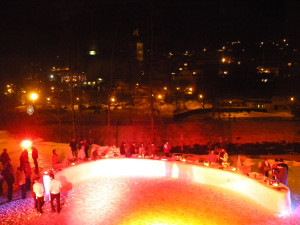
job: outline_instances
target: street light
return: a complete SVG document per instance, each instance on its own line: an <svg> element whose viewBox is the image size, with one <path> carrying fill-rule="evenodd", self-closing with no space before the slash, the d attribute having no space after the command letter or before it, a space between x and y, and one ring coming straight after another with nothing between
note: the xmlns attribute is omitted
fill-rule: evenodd
<svg viewBox="0 0 300 225"><path fill-rule="evenodd" d="M30 98L33 102L33 104L36 99L37 101L38 95L37 93L36 93L31 93L29 97L30 97Z"/></svg>

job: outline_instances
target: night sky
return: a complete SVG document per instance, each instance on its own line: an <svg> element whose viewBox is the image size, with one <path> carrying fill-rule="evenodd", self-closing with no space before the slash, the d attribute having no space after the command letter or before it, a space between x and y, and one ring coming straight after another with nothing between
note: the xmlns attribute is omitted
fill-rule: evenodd
<svg viewBox="0 0 300 225"><path fill-rule="evenodd" d="M80 53L85 53L91 48L95 48L105 57L109 57L114 42L118 43L117 47L124 46L133 40L132 31L137 28L140 30L140 39L145 43L145 47L148 47L153 33L153 40L157 51L194 49L195 50L210 46L214 47L226 41L232 41L257 42L263 40L285 38L299 47L300 36L299 27L300 18L299 14L300 4L292 1L220 1L182 0L138 1L116 0L98 1L92 0L88 1L44 0L10 1L2 0L0 4L0 13L1 17L0 24L1 31L0 42L0 72L3 79L22 77L22 71L29 67L46 67L54 64L58 56L63 57L67 55L69 48Z"/></svg>

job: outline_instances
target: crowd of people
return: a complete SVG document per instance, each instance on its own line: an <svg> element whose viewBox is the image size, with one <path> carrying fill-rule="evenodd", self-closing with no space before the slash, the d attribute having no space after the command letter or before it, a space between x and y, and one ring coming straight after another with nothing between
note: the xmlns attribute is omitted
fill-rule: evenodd
<svg viewBox="0 0 300 225"><path fill-rule="evenodd" d="M275 159L273 164L271 165L267 158L261 164L259 167L260 173L264 175L266 177L270 177L274 180L279 183L281 183L287 186L288 184L288 166L284 161L283 159Z"/></svg>
<svg viewBox="0 0 300 225"><path fill-rule="evenodd" d="M158 156L158 152L159 150L153 141L148 147L143 144L145 143L141 143L138 147L134 141L129 145L131 146L127 146L125 142L122 142L121 146L120 147L120 155L125 155L126 157L130 157L133 155L138 155L142 158L145 158L147 154L150 158L154 158ZM170 157L170 152L172 148L168 141L167 140L163 146L163 150L165 157Z"/></svg>
<svg viewBox="0 0 300 225"><path fill-rule="evenodd" d="M34 173L32 173L31 166L29 160L29 155L27 149L22 150L19 160L19 164L15 173L12 165L12 161L9 156L7 149L3 149L3 151L0 156L0 160L2 164L2 170L0 170L0 195L4 195L3 188L3 183L6 182L7 186L7 199L9 203L12 199L13 193L13 185L15 184L19 187L21 199L26 199L28 196L28 192L33 197L34 201L34 207L38 214L44 213L42 209L45 202L45 185L42 180L42 176L40 175L38 163L38 150L34 147L32 147L32 154L31 154L34 165ZM60 210L60 191L61 185L60 181L54 179L54 173L50 174L49 191L49 196L51 207L53 212L57 211L59 214ZM55 211L54 202L56 198L56 203L57 209ZM52 151L55 153L55 150Z"/></svg>
<svg viewBox="0 0 300 225"><path fill-rule="evenodd" d="M21 153L18 166L15 173L12 164L12 162L6 149L5 148L0 156L0 160L2 164L2 170L0 170L0 195L3 195L3 182L6 182L7 186L7 197L8 201L12 201L13 187L14 183L19 186L21 199L25 199L29 191L34 199L34 207L39 214L43 213L43 206L45 202L45 186L39 172L38 157L38 150L33 146L31 155L34 165L34 172L33 174L29 160L29 155L27 149L24 149ZM266 158L260 165L259 168L260 172L266 177L270 177L280 183L287 185L288 167L283 159L276 159L272 166ZM139 146L134 142L127 146L125 142L122 142L120 149L120 155L124 155L126 157L130 157L133 155L145 158L147 154L151 158L157 157L159 150L153 141L148 147L141 142ZM74 159L85 159L92 156L89 155L90 144L87 140L83 139L77 142L74 137L69 144L70 153ZM61 183L54 178L53 172L50 176L50 182L49 186L50 194L49 198L51 206L53 212L60 212L60 195ZM218 164L225 166L228 162L228 154L224 148L215 148L214 150L210 150L207 158L209 165L214 164ZM168 158L172 149L170 144L167 140L162 148L165 157ZM52 151L52 168L54 168L56 164L60 163L58 154L54 148ZM54 205L54 200L56 200L56 209Z"/></svg>
<svg viewBox="0 0 300 225"><path fill-rule="evenodd" d="M209 165L217 163L222 165L226 165L228 162L228 155L227 151L223 148L217 149L217 148L213 150L210 150L207 158ZM218 154L216 155L215 151L218 151Z"/></svg>
<svg viewBox="0 0 300 225"><path fill-rule="evenodd" d="M283 159L275 159L273 164L271 165L272 164L266 158L264 161L259 164L259 172L267 178L269 177L273 179L275 181L279 183L281 183L287 186L288 184L288 166L284 161ZM228 163L228 154L225 149L221 148L222 149L218 149L218 154L215 154L215 150L210 150L207 159L209 165L214 164L218 164L223 165Z"/></svg>

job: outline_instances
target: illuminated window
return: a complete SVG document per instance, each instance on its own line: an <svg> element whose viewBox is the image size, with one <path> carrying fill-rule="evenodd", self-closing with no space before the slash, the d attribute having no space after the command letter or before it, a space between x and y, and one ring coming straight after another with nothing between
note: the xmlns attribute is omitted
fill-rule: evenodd
<svg viewBox="0 0 300 225"><path fill-rule="evenodd" d="M182 71L184 69L180 67L179 70Z"/></svg>

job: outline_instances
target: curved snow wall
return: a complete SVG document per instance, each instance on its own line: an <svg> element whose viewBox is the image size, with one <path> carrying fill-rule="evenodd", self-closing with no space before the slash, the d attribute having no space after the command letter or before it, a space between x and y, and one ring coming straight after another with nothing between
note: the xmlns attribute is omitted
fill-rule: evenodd
<svg viewBox="0 0 300 225"><path fill-rule="evenodd" d="M272 185L268 185L247 177L247 176L233 172L201 166L194 165L181 162L174 162L157 160L137 159L126 159L105 159L73 166L65 169L55 175L57 179L61 180L64 187L76 184L83 181L99 177L167 177L186 180L190 182L196 182L223 188L240 193L246 196L261 205L276 213L283 214L291 212L290 192L288 188L280 191L276 190Z"/></svg>

